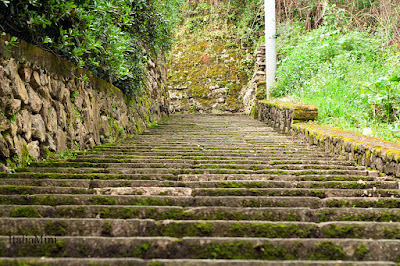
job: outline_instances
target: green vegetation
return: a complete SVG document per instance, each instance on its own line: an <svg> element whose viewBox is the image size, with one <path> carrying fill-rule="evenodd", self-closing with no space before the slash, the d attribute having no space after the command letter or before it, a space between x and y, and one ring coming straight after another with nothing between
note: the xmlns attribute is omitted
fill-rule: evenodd
<svg viewBox="0 0 400 266"><path fill-rule="evenodd" d="M230 226L229 230L233 236L242 237L254 237L277 238L311 238L317 236L317 230L316 226L312 225L307 226L293 225L278 224L258 223L235 223Z"/></svg>
<svg viewBox="0 0 400 266"><path fill-rule="evenodd" d="M204 222L196 223L177 223L173 223L165 224L156 224L156 226L149 225L148 228L150 235L157 236L183 237L184 236L209 236L214 232L214 227L212 224Z"/></svg>
<svg viewBox="0 0 400 266"><path fill-rule="evenodd" d="M66 223L62 221L49 221L45 226L44 230L47 235L59 236L63 236L67 235L67 229L68 227Z"/></svg>
<svg viewBox="0 0 400 266"><path fill-rule="evenodd" d="M287 252L286 248L275 247L268 243L258 246L256 246L248 242L237 241L239 242L216 243L208 245L205 247L200 247L196 245L191 246L190 248L197 255L196 257L200 259L252 259L275 260L285 260L294 259L293 255Z"/></svg>
<svg viewBox="0 0 400 266"><path fill-rule="evenodd" d="M322 229L322 234L329 238L358 238L363 235L362 234L363 226L357 225L344 225L340 226L333 224L332 224Z"/></svg>
<svg viewBox="0 0 400 266"><path fill-rule="evenodd" d="M238 111L241 107L241 101L239 95L241 88L245 86L252 76L254 63L250 56L253 52L256 44L263 32L264 23L263 14L263 0L233 0L229 1L222 0L218 1L187 1L187 5L182 8L185 18L179 30L176 34L176 44L171 51L168 61L168 76L169 84L173 87L187 87L187 94L183 96L182 103L190 113L202 108L209 109L216 104L218 109L226 111ZM225 101L218 105L217 98L210 86L224 89L221 93ZM193 103L192 99L196 100L198 104Z"/></svg>
<svg viewBox="0 0 400 266"><path fill-rule="evenodd" d="M36 217L34 218L40 217L40 215L38 211L33 207L27 206L23 206L25 207L19 207L15 208L10 211L10 217Z"/></svg>
<svg viewBox="0 0 400 266"><path fill-rule="evenodd" d="M314 253L312 253L309 259L312 260L341 260L345 258L346 256L342 248L336 245L334 242L330 241L325 241L321 242L316 245Z"/></svg>
<svg viewBox="0 0 400 266"><path fill-rule="evenodd" d="M391 17L378 11L382 3L375 1L349 1L348 6L343 6L343 1L330 1L324 10L314 10L311 21L319 19L319 23L311 24L301 16L290 20L282 20L278 27L278 61L277 81L272 91L272 97L283 97L287 99L317 106L319 111L318 122L325 125L330 125L349 130L394 141L400 138L400 103L399 99L400 79L400 59L396 45L400 39L396 30L399 20L398 11L400 7L397 3L391 3Z"/></svg>
<svg viewBox="0 0 400 266"><path fill-rule="evenodd" d="M116 203L116 199L114 198L102 196L93 196L95 197L91 197L89 200L92 205L115 205Z"/></svg>
<svg viewBox="0 0 400 266"><path fill-rule="evenodd" d="M67 58L79 66L89 69L94 74L110 82L123 90L126 94L132 94L142 87L145 81L145 66L150 56L170 49L172 41L172 34L176 24L180 21L180 10L181 0L173 0L169 1L155 0L148 1L142 0L83 1L71 0L67 1L51 0L42 1L20 0L15 1L1 0L0 3L3 19L9 23L3 23L3 29L15 37L20 38L43 47Z"/></svg>

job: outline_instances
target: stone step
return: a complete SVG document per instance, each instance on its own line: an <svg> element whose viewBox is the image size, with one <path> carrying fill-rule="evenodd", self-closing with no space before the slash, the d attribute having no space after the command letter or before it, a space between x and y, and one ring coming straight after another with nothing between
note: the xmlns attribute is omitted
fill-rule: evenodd
<svg viewBox="0 0 400 266"><path fill-rule="evenodd" d="M265 143L257 142L259 143L247 142L230 142L224 141L223 143L215 142L196 142L190 143L192 142L166 143L158 143L155 146L154 142L128 143L124 145L104 145L98 146L93 148L93 150L104 150L111 149L115 150L138 149L147 149L151 150L158 149L172 149L176 150L187 149L223 149L234 150L238 149L243 150L262 150L279 149L286 148L290 150L302 148L305 149L313 148L306 144L299 144L293 147L293 143L288 142L286 143Z"/></svg>
<svg viewBox="0 0 400 266"><path fill-rule="evenodd" d="M325 265L343 266L358 265L368 265L366 266L382 265L395 266L396 262L382 261L364 261L360 262L356 261L304 261L300 260L292 261L281 261L249 260L236 260L198 259L175 259L171 260L165 259L159 259L147 260L129 257L123 258L44 258L46 257L38 258L31 257L29 258L1 258L8 265L24 265L31 262L34 265L63 265L70 266L83 265L87 266L98 265L135 265L142 266L153 265L176 266L186 266L209 265L217 266L224 265L231 265L238 266L242 265L257 266L286 266L291 265L295 266L302 265L318 266Z"/></svg>
<svg viewBox="0 0 400 266"><path fill-rule="evenodd" d="M20 172L8 174L4 173L0 173L0 182L2 179L17 178L24 178L33 179L38 181L42 179L77 179L100 180L119 180L124 179L127 183L130 180L150 180L171 181L194 182L214 181L231 183L237 181L241 182L250 181L248 182L261 181L292 181L295 185L295 182L310 181L326 182L327 181L340 181L357 182L363 185L363 182L372 181L382 182L389 181L396 182L394 178L382 177L377 177L377 173L369 171L367 175L334 175L328 174L324 175L308 174L308 172L301 172L305 175L298 175L277 174L278 172L273 172L276 174L193 174L194 170L191 174L180 174L176 171L171 174L123 174L95 173L53 173L45 172L41 173L29 172Z"/></svg>
<svg viewBox="0 0 400 266"><path fill-rule="evenodd" d="M282 165L311 164L326 165L334 165L355 166L352 162L341 160L334 160L327 158L322 158L318 160L291 160L279 161L275 159L261 158L250 159L250 158L242 159L244 158L228 158L224 157L204 158L191 159L177 158L173 159L151 158L127 158L121 155L119 158L95 157L88 157L80 156L75 159L68 159L67 162L79 163L83 162L94 163L156 163L154 164L163 163L201 164L207 163L236 164L259 164ZM48 161L51 163L59 161Z"/></svg>
<svg viewBox="0 0 400 266"><path fill-rule="evenodd" d="M0 186L29 186L33 187L37 186L46 187L61 187L66 188L70 187L77 188L93 188L116 187L177 187L200 188L234 188L247 189L270 188L291 188L326 189L341 189L343 190L354 189L371 190L378 189L399 190L399 183L395 181L364 181L360 180L356 181L299 181L295 182L291 181L251 181L247 180L225 181L189 181L185 182L179 181L149 180L129 180L125 179L103 180L89 180L85 178L79 179L50 179L46 178L40 179L31 179L29 174L26 178L0 179ZM31 176L35 177L36 175Z"/></svg>
<svg viewBox="0 0 400 266"><path fill-rule="evenodd" d="M288 188L200 188L178 187L139 186L131 187L107 187L90 189L77 187L37 186L32 186L0 185L0 195L28 195L51 194L86 194L109 195L148 195L191 196L273 196L298 197L302 196L323 198L334 197L381 197L400 198L400 190L375 189L377 187L370 189L326 189Z"/></svg>
<svg viewBox="0 0 400 266"><path fill-rule="evenodd" d="M104 147L93 149L93 151L100 152L106 151L111 152L156 152L171 151L171 149L177 152L199 152L197 151L206 152L227 152L248 153L266 153L276 151L274 152L280 151L284 149L289 152L311 152L316 150L306 146L302 147L295 147L297 148L282 146L270 146L258 147L246 145L246 147L237 146L232 144L224 147L211 147L207 146L193 145L186 147L173 147L173 144L169 147L165 147L151 146L146 148L134 147L126 148L108 147Z"/></svg>
<svg viewBox="0 0 400 266"><path fill-rule="evenodd" d="M140 142L137 141L128 143L117 143L109 145L100 145L93 148L93 150L110 149L125 149L142 148L146 149L163 148L183 149L190 148L200 148L198 147L215 149L216 148L224 148L229 149L236 148L245 149L245 150L254 148L258 149L279 148L287 148L292 149L302 147L300 148L312 149L314 148L305 143L298 143L294 148L293 142L282 142L278 143L271 141L257 141L235 140L225 140L220 142L213 139L206 141L199 142L186 139L186 140L172 142L170 141L160 142L155 143L154 141L144 140Z"/></svg>
<svg viewBox="0 0 400 266"><path fill-rule="evenodd" d="M0 185L0 195L26 195L49 194L96 194L96 191L91 189L79 187L68 187L46 186L35 186L13 185Z"/></svg>
<svg viewBox="0 0 400 266"><path fill-rule="evenodd" d="M305 171L301 172L293 172L293 175L284 174L280 174L283 172L276 172L273 174L178 174L178 180L186 182L191 181L264 181L268 180L285 181L290 181L294 182L301 181L379 181L378 177L376 177L375 172L371 172L365 173L367 175L350 175L324 174L322 172L312 171Z"/></svg>
<svg viewBox="0 0 400 266"><path fill-rule="evenodd" d="M336 160L336 161L329 159L311 160L291 160L279 161L267 159L263 159L259 158L258 160L246 159L245 160L237 158L238 159L217 158L204 159L198 158L197 160L191 159L167 159L145 158L111 158L101 157L93 158L89 157L89 158L80 157L75 159L70 159L65 162L70 163L97 163L101 164L106 163L126 163L149 164L188 164L192 165L199 164L234 164L238 165L247 164L255 165L253 164L261 165L265 164L270 165L282 166L291 165L319 165L323 166L327 165L344 166L354 166L352 162ZM57 161L48 161L49 164L56 163L62 163Z"/></svg>
<svg viewBox="0 0 400 266"><path fill-rule="evenodd" d="M297 139L275 131L262 123L243 116L173 115L171 119L156 128L147 129L143 135L126 139L118 143L101 145L90 151L76 152L74 158L34 163L11 174L0 173L0 246L0 255L11 263L24 263L24 258L41 263L74 265L123 263L129 265L196 265L200 264L229 265L280 265L277 260L287 260L285 265L343 265L372 264L377 262L400 261L400 180L364 168L324 152ZM39 244L25 243L17 235L33 240L41 235L47 236L46 243Z"/></svg>
<svg viewBox="0 0 400 266"><path fill-rule="evenodd" d="M282 222L248 221L182 220L164 220L158 221L147 219L122 219L70 218L66 219L62 218L1 218L0 223L0 234L5 236L20 235L77 236L102 236L125 237L144 236L142 237L160 236L181 238L187 236L210 237L245 237L268 238L329 238L387 239L398 239L400 235L400 223L358 222L351 221L314 223L308 222Z"/></svg>
<svg viewBox="0 0 400 266"><path fill-rule="evenodd" d="M78 168L58 167L45 167L47 168L36 167L20 168L15 171L20 172L49 173L67 173L71 174L100 173L125 174L165 174L180 175L185 174L193 175L231 174L257 174L284 175L302 176L305 175L341 175L346 176L353 175L368 176L371 172L367 170L360 170L356 169L352 170L343 169L333 170L335 169L322 170L318 169L290 170L283 170L275 168L264 169L262 170L242 169L220 168L217 165L217 168L194 168L194 167L185 169L177 168L176 169L170 168L128 168L130 167L110 168L82 167Z"/></svg>
<svg viewBox="0 0 400 266"><path fill-rule="evenodd" d="M251 238L226 237L222 238L216 237L185 237L181 239L165 237L44 237L43 244L17 243L27 241L35 242L36 238L25 236L25 238L15 236L10 238L5 236L0 238L4 257L24 256L29 257L40 257L44 256L53 257L103 257L121 258L130 257L152 259L156 258L173 259L183 258L190 259L226 259L291 260L295 259L306 260L335 260L380 261L396 261L398 257L398 249L400 245L400 240L334 239L299 239L295 238L289 239Z"/></svg>
<svg viewBox="0 0 400 266"><path fill-rule="evenodd" d="M19 205L47 205L51 206L64 205L135 205L158 206L180 206L184 207L197 206L215 206L238 207L307 207L311 208L334 207L343 207L347 208L351 207L370 208L400 208L400 198L356 197L333 197L321 199L317 197L303 196L295 196L291 197L281 196L216 196L156 196L128 195L85 195L77 194L73 195L57 194L41 194L39 195L4 195L0 196L0 205L8 205L12 204Z"/></svg>
<svg viewBox="0 0 400 266"><path fill-rule="evenodd" d="M295 154L271 155L265 156L228 156L208 154L204 156L201 154L196 153L190 154L171 155L154 155L150 153L146 154L138 155L128 155L123 153L115 154L107 154L82 152L82 155L77 155L77 159L99 159L103 158L118 159L130 159L161 160L171 159L194 160L209 160L207 161L216 160L252 160L272 162L274 161L279 162L292 161L298 161L298 156ZM325 161L330 161L333 159L330 157L325 155L317 156L314 154L307 156L308 161L316 161L320 160Z"/></svg>
<svg viewBox="0 0 400 266"><path fill-rule="evenodd" d="M83 154L84 155L92 154L95 155L99 154L108 155L115 155L138 156L142 157L151 156L166 156L175 157L179 156L183 157L194 156L200 156L211 157L215 156L222 157L224 156L229 157L258 157L274 158L284 160L287 158L299 158L299 156L304 157L308 159L312 159L325 158L330 156L325 153L316 151L309 150L311 151L277 151L251 152L217 151L194 150L192 151L175 151L167 150L163 151L157 150L159 151L142 151L144 152L136 151L88 151L76 152L77 155Z"/></svg>
<svg viewBox="0 0 400 266"><path fill-rule="evenodd" d="M63 205L55 206L33 205L0 205L0 217L67 218L138 219L171 220L225 220L286 221L314 222L315 223L333 221L358 221L381 222L400 222L400 208L325 208L313 209L305 207L290 208L278 207L261 207L257 208L245 207L225 207L221 206L197 207L161 206L154 208L154 206L109 205L108 206L92 205Z"/></svg>
<svg viewBox="0 0 400 266"><path fill-rule="evenodd" d="M367 190L363 189L349 189L345 190L341 189L323 189L283 188L271 188L243 189L233 188L229 189L225 188L209 188L205 189L193 189L192 194L194 196L306 196L323 198L336 197L383 197L400 198L400 191L396 189L397 190L391 190L371 189ZM144 190L141 188L136 188L140 192ZM94 189L97 191L102 192L102 189ZM113 189L118 190L118 188L113 188ZM108 191L113 191L111 189Z"/></svg>
<svg viewBox="0 0 400 266"><path fill-rule="evenodd" d="M273 164L248 164L244 163L240 164L219 162L219 163L206 162L204 163L196 163L192 164L188 163L116 163L103 163L81 162L43 162L31 163L30 168L36 168L38 167L43 168L47 167L52 168L66 168L70 167L75 168L104 168L108 169L113 168L156 168L179 169L234 169L255 170L303 170L307 169L330 170L332 169L337 170L365 170L365 167L356 166L340 165L328 164L324 165L318 164L292 164L294 165L287 164L283 165Z"/></svg>

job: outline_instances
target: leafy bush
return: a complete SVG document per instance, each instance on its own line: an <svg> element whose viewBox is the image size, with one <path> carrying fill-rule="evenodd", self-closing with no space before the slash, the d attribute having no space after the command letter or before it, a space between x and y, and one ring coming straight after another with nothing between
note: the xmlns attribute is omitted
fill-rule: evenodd
<svg viewBox="0 0 400 266"><path fill-rule="evenodd" d="M148 59L149 55L168 50L171 46L172 32L180 17L179 8L180 0L165 1L161 0L100 0L96 1L86 0L45 0L41 1L33 0L0 0L0 22L4 30L11 34L62 55L80 66L91 70L94 74L107 80L120 88L128 94L132 94L143 85L145 79L144 66Z"/></svg>

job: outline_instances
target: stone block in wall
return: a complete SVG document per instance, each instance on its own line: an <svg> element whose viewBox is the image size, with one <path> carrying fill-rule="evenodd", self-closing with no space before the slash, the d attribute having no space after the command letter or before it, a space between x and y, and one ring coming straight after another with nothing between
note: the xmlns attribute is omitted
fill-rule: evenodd
<svg viewBox="0 0 400 266"><path fill-rule="evenodd" d="M9 99L6 101L5 108L5 113L10 117L15 115L21 109L22 101L18 99Z"/></svg>
<svg viewBox="0 0 400 266"><path fill-rule="evenodd" d="M29 81L29 82L33 89L37 89L42 86L40 79L40 73L39 75L38 71L34 71L32 76L29 78L28 74L26 74L27 78ZM31 69L27 70L28 71ZM26 72L25 70L24 73Z"/></svg>
<svg viewBox="0 0 400 266"><path fill-rule="evenodd" d="M15 152L14 142L12 136L11 137L10 133L6 132L7 133L3 135L3 136L7 144L8 148L10 151L10 156L15 155L16 151Z"/></svg>
<svg viewBox="0 0 400 266"><path fill-rule="evenodd" d="M19 135L17 135L13 137L14 147L17 153L17 154L21 155L23 151L24 148L26 147L27 143L23 137Z"/></svg>
<svg viewBox="0 0 400 266"><path fill-rule="evenodd" d="M11 157L10 156L10 151L6 141L3 136L4 135L0 134L0 157L5 158Z"/></svg>
<svg viewBox="0 0 400 266"><path fill-rule="evenodd" d="M67 118L65 110L63 104L59 102L57 102L55 103L56 107L57 119L58 123L57 123L62 129L66 129L67 122Z"/></svg>
<svg viewBox="0 0 400 266"><path fill-rule="evenodd" d="M7 117L0 115L0 132L6 131L6 130L10 129L11 125L11 123L9 119Z"/></svg>
<svg viewBox="0 0 400 266"><path fill-rule="evenodd" d="M43 144L44 147L48 149L48 150L53 152L57 151L57 149L56 144L54 139L51 134L46 133L46 140Z"/></svg>
<svg viewBox="0 0 400 266"><path fill-rule="evenodd" d="M41 111L43 104L43 102L36 92L28 85L27 84L27 88L29 99L29 108L32 112L33 113L37 114Z"/></svg>
<svg viewBox="0 0 400 266"><path fill-rule="evenodd" d="M69 100L69 91L64 83L64 82L57 80L52 80L51 87L51 91L50 93L52 97L56 100L61 101L59 102L64 102L65 100Z"/></svg>
<svg viewBox="0 0 400 266"><path fill-rule="evenodd" d="M22 132L23 135L26 141L30 141L31 139L32 129L31 131L32 120L32 116L30 112L28 110L24 109L16 115L16 122L20 132Z"/></svg>
<svg viewBox="0 0 400 266"><path fill-rule="evenodd" d="M62 128L58 128L55 134L55 139L57 150L61 152L66 150L67 148L67 136L63 130Z"/></svg>
<svg viewBox="0 0 400 266"><path fill-rule="evenodd" d="M18 72L20 76L25 82L30 83L31 83L32 69L31 67L27 66L23 66L18 69Z"/></svg>
<svg viewBox="0 0 400 266"><path fill-rule="evenodd" d="M7 97L12 95L13 94L10 86L11 81L10 80L6 75L4 67L0 65L0 96L3 97Z"/></svg>
<svg viewBox="0 0 400 266"><path fill-rule="evenodd" d="M75 133L75 140L79 143L80 147L80 149L84 149L86 135L87 136L89 133L84 125L80 122L77 125L77 127Z"/></svg>
<svg viewBox="0 0 400 266"><path fill-rule="evenodd" d="M17 134L18 130L18 128L15 122L12 122L10 125L10 129L9 131L12 137L13 137Z"/></svg>
<svg viewBox="0 0 400 266"><path fill-rule="evenodd" d="M12 83L11 87L14 97L20 99L25 105L29 103L29 98L28 93L26 89L25 84L20 77L18 71L18 67L16 62L14 59L10 59L6 67L5 68L5 72L8 72L8 75Z"/></svg>
<svg viewBox="0 0 400 266"><path fill-rule="evenodd" d="M57 113L56 111L50 103L51 102L45 101L43 103L43 107L41 113L42 116L47 130L49 132L53 132L56 130L57 126Z"/></svg>
<svg viewBox="0 0 400 266"><path fill-rule="evenodd" d="M38 140L42 142L44 142L46 138L46 128L42 116L39 114L32 116L32 138Z"/></svg>
<svg viewBox="0 0 400 266"><path fill-rule="evenodd" d="M26 146L27 151L29 155L36 159L36 160L40 158L40 152L39 141L33 141L29 143Z"/></svg>
<svg viewBox="0 0 400 266"><path fill-rule="evenodd" d="M100 130L100 135L102 135L106 137L109 137L111 135L111 131L108 119L108 117L103 115L102 117L101 115Z"/></svg>

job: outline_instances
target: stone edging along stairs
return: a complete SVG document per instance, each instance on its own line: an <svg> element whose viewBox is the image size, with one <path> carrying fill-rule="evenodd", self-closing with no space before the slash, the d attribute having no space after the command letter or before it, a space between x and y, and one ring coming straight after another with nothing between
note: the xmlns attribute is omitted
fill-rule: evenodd
<svg viewBox="0 0 400 266"><path fill-rule="evenodd" d="M390 265L400 261L400 193L397 179L379 174L328 154L293 137L275 131L263 123L244 116L174 115L168 120L137 137L114 144L99 146L88 152L81 152L73 159L33 163L30 167L11 174L1 174L0 185L0 253L4 260L11 263L18 262L76 265L104 264L171 265L225 264L230 265L303 265L355 264L366 265ZM44 236L43 244L33 243L36 236Z"/></svg>

